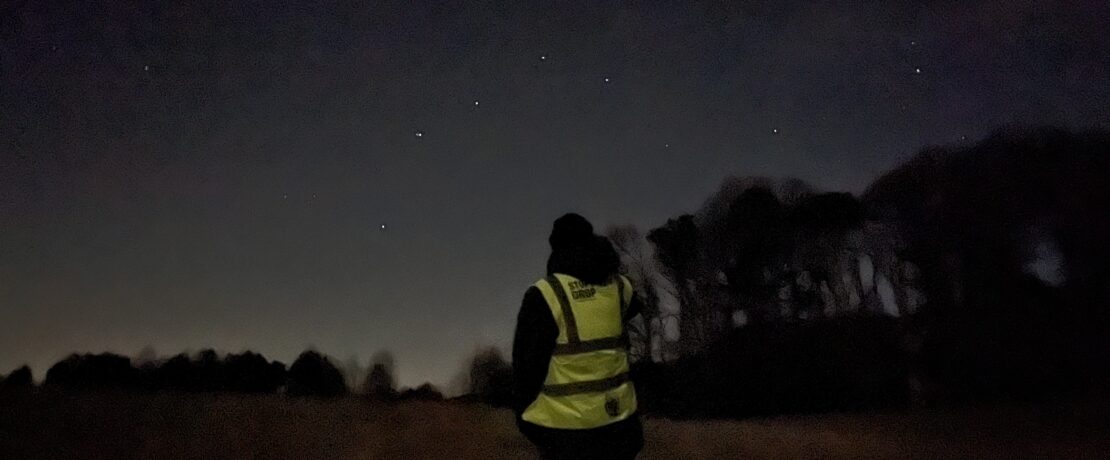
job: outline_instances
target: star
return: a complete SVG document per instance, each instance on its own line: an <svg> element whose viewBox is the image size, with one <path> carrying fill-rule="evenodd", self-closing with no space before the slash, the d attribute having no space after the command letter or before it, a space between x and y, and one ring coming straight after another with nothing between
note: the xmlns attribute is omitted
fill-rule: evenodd
<svg viewBox="0 0 1110 460"><path fill-rule="evenodd" d="M385 231L387 229L387 225L385 223L381 223L379 228L380 228L381 231Z"/></svg>
<svg viewBox="0 0 1110 460"><path fill-rule="evenodd" d="M144 65L144 66L143 70L145 71L149 71L150 68L149 65Z"/></svg>
<svg viewBox="0 0 1110 460"><path fill-rule="evenodd" d="M542 61L547 59L547 56L545 55L541 55L540 58L541 62Z"/></svg>
<svg viewBox="0 0 1110 460"><path fill-rule="evenodd" d="M421 138L424 136L424 132L419 130L415 132L415 137L420 138Z"/></svg>
<svg viewBox="0 0 1110 460"><path fill-rule="evenodd" d="M780 131L776 128L773 128L772 130L772 134L778 134L779 132Z"/></svg>
<svg viewBox="0 0 1110 460"><path fill-rule="evenodd" d="M479 101L477 100L473 101L473 103L476 107L477 106L479 105L479 102Z"/></svg>
<svg viewBox="0 0 1110 460"><path fill-rule="evenodd" d="M664 144L665 149L666 148L668 148L671 146L669 145L671 144L668 143Z"/></svg>
<svg viewBox="0 0 1110 460"><path fill-rule="evenodd" d="M915 72L916 74L920 74L922 72L921 68L915 68Z"/></svg>
<svg viewBox="0 0 1110 460"><path fill-rule="evenodd" d="M606 77L605 79L604 77L604 82L608 83L610 82L610 78Z"/></svg>

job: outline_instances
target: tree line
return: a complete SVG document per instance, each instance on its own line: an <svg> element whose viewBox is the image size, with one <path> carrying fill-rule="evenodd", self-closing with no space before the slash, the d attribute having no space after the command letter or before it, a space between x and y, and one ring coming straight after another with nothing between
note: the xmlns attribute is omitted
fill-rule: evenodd
<svg viewBox="0 0 1110 460"><path fill-rule="evenodd" d="M253 394L281 394L294 397L320 397L325 398L355 395L379 401L440 400L446 399L440 389L428 382L413 388L398 388L394 376L394 361L391 354L383 351L376 354L367 370L351 366L342 370L333 358L312 350L303 351L289 366L281 362L269 360L262 355L251 351L221 355L211 348L192 354L183 353L167 358L145 358L139 361L115 353L73 354L49 367L41 386L47 389L90 391L125 391L148 392L170 391L208 393L219 392ZM511 368L498 349L491 347L478 350L469 361L464 381L464 401L481 402L497 406L508 406L511 395ZM0 374L0 391L24 391L36 387L29 366L22 366L5 377Z"/></svg>
<svg viewBox="0 0 1110 460"><path fill-rule="evenodd" d="M798 179L731 178L695 213L678 216L643 234L633 227L614 227L608 233L623 258L625 273L637 281L649 311L636 339L638 388L648 408L670 414L727 416L1056 397L1110 389L1110 273L1110 145L1110 135L1104 131L1074 132L1051 128L1001 130L973 145L928 148L872 183L862 195L820 191Z"/></svg>

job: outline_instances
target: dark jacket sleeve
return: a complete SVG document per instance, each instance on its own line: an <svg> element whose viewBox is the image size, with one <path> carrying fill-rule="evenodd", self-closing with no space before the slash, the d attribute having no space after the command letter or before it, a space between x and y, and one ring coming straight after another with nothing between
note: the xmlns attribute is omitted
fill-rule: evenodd
<svg viewBox="0 0 1110 460"><path fill-rule="evenodd" d="M526 290L518 316L513 342L512 359L514 390L514 408L518 417L524 410L539 394L546 378L548 367L558 335L558 327L541 292L534 286Z"/></svg>
<svg viewBox="0 0 1110 460"><path fill-rule="evenodd" d="M624 312L623 319L626 323L634 318L638 315L643 311L643 304L639 296L634 294L630 300L628 309Z"/></svg>

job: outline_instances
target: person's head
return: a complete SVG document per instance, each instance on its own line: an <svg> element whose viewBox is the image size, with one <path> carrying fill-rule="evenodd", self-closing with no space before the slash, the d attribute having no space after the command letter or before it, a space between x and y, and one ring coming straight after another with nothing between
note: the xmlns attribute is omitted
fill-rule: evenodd
<svg viewBox="0 0 1110 460"><path fill-rule="evenodd" d="M594 234L592 225L581 215L568 213L555 220L548 240L552 251L547 264L547 270L549 274L557 272L573 276L589 284L604 284L619 270L619 258L606 237Z"/></svg>
<svg viewBox="0 0 1110 460"><path fill-rule="evenodd" d="M593 228L589 221L580 215L575 213L567 213L560 217L554 221L552 230L548 240L553 251L565 250L570 248L588 246L594 238Z"/></svg>

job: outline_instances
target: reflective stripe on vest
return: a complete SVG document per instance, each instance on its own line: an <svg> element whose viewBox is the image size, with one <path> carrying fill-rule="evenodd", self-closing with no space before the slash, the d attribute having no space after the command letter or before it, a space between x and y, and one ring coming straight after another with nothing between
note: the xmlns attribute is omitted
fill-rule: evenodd
<svg viewBox="0 0 1110 460"><path fill-rule="evenodd" d="M602 392L616 388L630 380L627 372L612 377L603 379L580 382L560 384L546 385L543 389L543 393L554 396L563 396L583 393Z"/></svg>
<svg viewBox="0 0 1110 460"><path fill-rule="evenodd" d="M625 293L631 291L631 286L622 275L606 285L588 285L570 276L557 273L536 283L548 304L559 330L558 336L541 393L524 412L523 419L536 424L553 428L572 429L594 428L625 419L636 411L636 401L634 388L628 377L628 342L623 323L626 310L630 302Z"/></svg>

